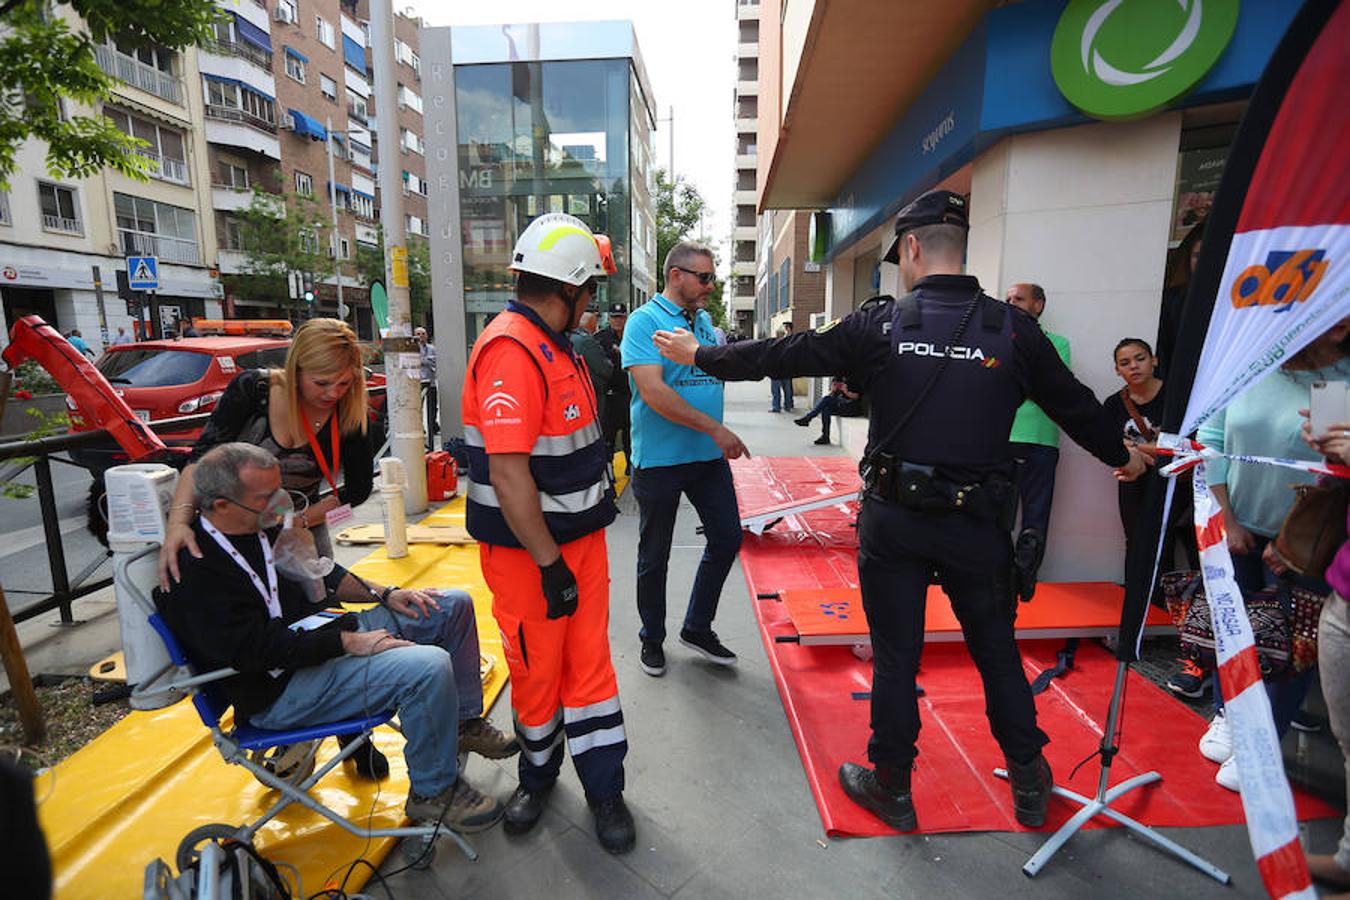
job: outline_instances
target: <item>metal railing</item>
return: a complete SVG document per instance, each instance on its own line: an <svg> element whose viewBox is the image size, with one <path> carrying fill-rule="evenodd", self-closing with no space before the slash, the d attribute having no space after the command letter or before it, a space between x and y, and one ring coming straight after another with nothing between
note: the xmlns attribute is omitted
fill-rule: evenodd
<svg viewBox="0 0 1350 900"><path fill-rule="evenodd" d="M138 154L151 161L152 167L149 173L152 177L183 185L190 185L188 170L185 160L169 158L147 150L138 150Z"/></svg>
<svg viewBox="0 0 1350 900"><path fill-rule="evenodd" d="M151 255L168 262L191 264L198 264L200 260L200 250L195 241L149 233L119 229L119 236L124 252L128 255Z"/></svg>
<svg viewBox="0 0 1350 900"><path fill-rule="evenodd" d="M95 50L97 63L104 72L117 78L128 84L179 105L183 103L182 90L179 80L173 75L146 64L105 44L97 44Z"/></svg>
<svg viewBox="0 0 1350 900"><path fill-rule="evenodd" d="M46 230L74 234L83 234L82 222L77 218L73 218L43 213L43 225Z"/></svg>
<svg viewBox="0 0 1350 900"><path fill-rule="evenodd" d="M216 40L205 45L205 50L223 55L231 55L253 63L271 73L273 58L272 52L243 41L224 41Z"/></svg>
<svg viewBox="0 0 1350 900"><path fill-rule="evenodd" d="M270 134L277 134L277 125L240 108L212 105L206 105L205 110L205 117L224 121L245 124Z"/></svg>

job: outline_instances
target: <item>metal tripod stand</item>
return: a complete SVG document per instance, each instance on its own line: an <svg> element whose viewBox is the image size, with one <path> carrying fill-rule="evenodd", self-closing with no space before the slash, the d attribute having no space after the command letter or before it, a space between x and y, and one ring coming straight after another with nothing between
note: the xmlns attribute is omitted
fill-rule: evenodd
<svg viewBox="0 0 1350 900"><path fill-rule="evenodd" d="M1049 838L1021 869L1025 875L1034 878L1067 841L1089 821L1099 815L1106 816L1223 884L1231 882L1229 874L1147 826L1111 808L1112 801L1135 789L1161 780L1162 776L1156 770L1138 775L1108 789L1110 767L1119 748L1113 743L1123 702L1123 695L1129 663L1120 660L1101 745L1102 765L1095 797L1090 798L1056 785L1051 792L1083 807ZM998 768L993 771L996 777L1008 779L1007 769Z"/></svg>

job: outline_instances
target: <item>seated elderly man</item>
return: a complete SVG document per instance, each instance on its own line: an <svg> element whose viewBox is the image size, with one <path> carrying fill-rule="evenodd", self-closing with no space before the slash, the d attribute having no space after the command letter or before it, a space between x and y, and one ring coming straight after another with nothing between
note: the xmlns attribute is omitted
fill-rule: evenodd
<svg viewBox="0 0 1350 900"><path fill-rule="evenodd" d="M195 471L195 501L200 514L193 524L201 557L180 551L181 579L160 603L167 622L200 666L234 668L240 673L219 683L240 720L262 728L281 730L356 718L392 708L399 709L411 788L405 809L413 820L440 820L455 831L472 832L490 827L502 817L503 804L474 790L459 772L457 754L460 749L499 759L519 751L517 743L483 720L477 632L472 599L463 591L426 591L372 586L338 566L324 580L326 597L316 606L303 584L278 572L266 532L280 521L279 511L289 506L276 459L267 451L244 442L220 445L201 458ZM348 614L312 631L290 627L333 601L373 601L380 605L358 614Z"/></svg>

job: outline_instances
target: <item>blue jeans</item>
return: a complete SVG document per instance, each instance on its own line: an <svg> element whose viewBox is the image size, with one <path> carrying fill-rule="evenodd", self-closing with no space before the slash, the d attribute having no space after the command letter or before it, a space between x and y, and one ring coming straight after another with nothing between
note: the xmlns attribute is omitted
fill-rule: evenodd
<svg viewBox="0 0 1350 900"><path fill-rule="evenodd" d="M840 404L840 397L832 392L823 396L802 419L809 420L819 415L822 423L822 436L828 438L830 434L831 416L835 414Z"/></svg>
<svg viewBox="0 0 1350 900"><path fill-rule="evenodd" d="M639 638L660 643L665 639L666 584L670 552L681 493L689 498L703 526L706 544L695 578L683 626L686 631L697 633L710 632L723 585L738 552L742 537L739 512L729 465L725 459L720 459L669 466L636 469L631 483L640 511L637 575L637 605L642 624Z"/></svg>
<svg viewBox="0 0 1350 900"><path fill-rule="evenodd" d="M383 628L393 634L415 642L418 646L396 648L365 657L345 656L294 671L284 691L269 708L250 717L251 724L265 729L281 730L311 726L371 715L397 707L406 744L405 753L413 793L433 797L452 785L458 777L457 744L459 722L482 715L478 636L472 600L464 591L433 592L441 608L418 620L379 606L358 614L361 632Z"/></svg>
<svg viewBox="0 0 1350 900"><path fill-rule="evenodd" d="M1266 685L1277 735L1281 737L1288 731L1293 719L1299 712L1317 674L1316 666L1285 680ZM1262 556L1271 539L1253 533L1255 542L1252 550L1245 554L1232 554L1235 580L1245 597L1278 582L1276 576L1263 562ZM1217 670L1212 675L1216 711L1224 709L1224 700L1219 686ZM1290 600L1287 591L1281 591L1281 597L1288 611Z"/></svg>
<svg viewBox="0 0 1350 900"><path fill-rule="evenodd" d="M1059 453L1058 448L1045 445L1026 443L1009 443L1010 456L1020 461L1019 488L1022 516L1021 528L1037 528L1043 536L1047 536Z"/></svg>
<svg viewBox="0 0 1350 900"><path fill-rule="evenodd" d="M772 412L777 412L781 410L794 411L792 385L791 379L771 379Z"/></svg>

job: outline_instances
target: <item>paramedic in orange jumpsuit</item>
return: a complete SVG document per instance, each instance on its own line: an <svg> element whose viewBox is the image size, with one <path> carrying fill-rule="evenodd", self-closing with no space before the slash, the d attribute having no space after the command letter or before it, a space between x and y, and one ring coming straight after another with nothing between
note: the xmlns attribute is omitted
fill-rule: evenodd
<svg viewBox="0 0 1350 900"><path fill-rule="evenodd" d="M609 573L604 529L617 515L611 478L590 375L567 337L595 295L597 279L615 271L607 237L594 235L580 219L552 212L533 220L516 244L510 269L517 275L516 298L487 327L473 346L461 405L469 458L467 528L479 543L481 568L491 591L512 680L511 698L520 745L519 785L507 805L503 828L510 834L523 834L538 822L558 776L566 743L594 815L598 840L611 853L627 853L635 844L634 823L622 797L627 744L608 640Z"/></svg>

